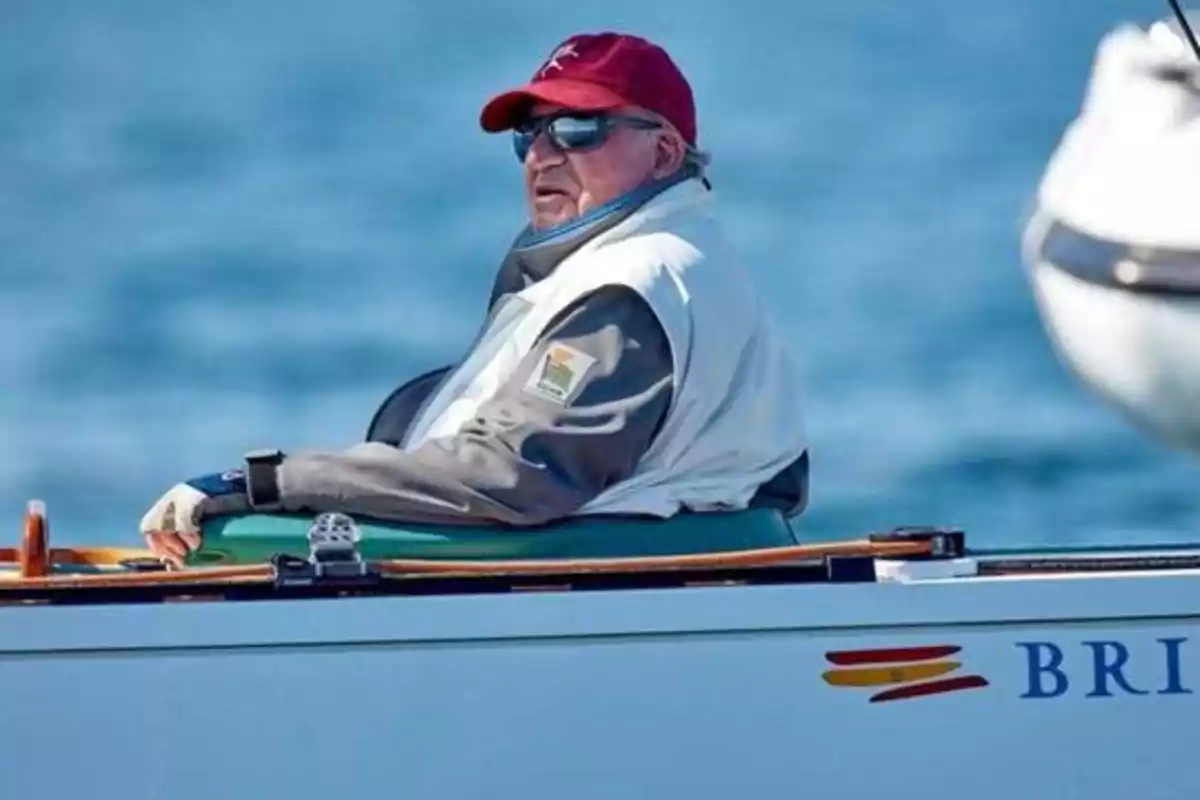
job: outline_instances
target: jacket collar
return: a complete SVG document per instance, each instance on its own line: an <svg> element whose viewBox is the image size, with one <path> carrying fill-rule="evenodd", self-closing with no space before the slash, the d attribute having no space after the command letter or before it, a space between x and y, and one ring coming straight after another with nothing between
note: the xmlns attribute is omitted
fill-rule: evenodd
<svg viewBox="0 0 1200 800"><path fill-rule="evenodd" d="M527 226L513 243L498 271L489 301L489 308L493 308L500 297L521 290L548 277L565 259L584 245L625 222L635 215L657 217L660 213L678 207L680 200L708 193L704 183L687 172L683 171L672 177L640 187L559 226L537 232Z"/></svg>

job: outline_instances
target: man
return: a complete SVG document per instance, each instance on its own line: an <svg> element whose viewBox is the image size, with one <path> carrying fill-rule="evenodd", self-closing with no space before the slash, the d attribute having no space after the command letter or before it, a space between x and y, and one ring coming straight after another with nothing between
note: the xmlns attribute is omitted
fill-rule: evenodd
<svg viewBox="0 0 1200 800"><path fill-rule="evenodd" d="M770 505L797 515L807 504L807 445L802 424L798 370L714 221L690 86L665 51L639 37L605 33L573 36L554 50L526 85L493 98L481 112L481 126L488 132L512 130L515 153L522 164L530 221L503 261L493 287L487 320L459 365L423 376L398 389L375 415L366 442L341 453L251 454L245 468L176 485L145 515L141 526L153 550L175 565L200 544L200 521L209 516L247 511L336 512L409 522L533 526L579 514L644 514L656 516Z"/></svg>

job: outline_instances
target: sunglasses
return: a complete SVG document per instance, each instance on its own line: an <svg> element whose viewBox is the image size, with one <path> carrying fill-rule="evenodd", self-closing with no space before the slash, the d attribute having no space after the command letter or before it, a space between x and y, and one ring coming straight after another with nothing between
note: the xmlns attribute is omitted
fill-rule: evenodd
<svg viewBox="0 0 1200 800"><path fill-rule="evenodd" d="M559 153L578 152L598 148L606 142L612 130L621 126L642 130L662 129L662 124L642 118L612 113L584 114L565 113L528 119L513 129L513 147L518 160L523 163L536 138L543 133L547 134L549 142Z"/></svg>

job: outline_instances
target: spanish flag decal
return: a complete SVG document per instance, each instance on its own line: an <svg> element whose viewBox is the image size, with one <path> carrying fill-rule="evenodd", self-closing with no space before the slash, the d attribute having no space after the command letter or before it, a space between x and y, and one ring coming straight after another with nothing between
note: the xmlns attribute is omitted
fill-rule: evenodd
<svg viewBox="0 0 1200 800"><path fill-rule="evenodd" d="M947 659L960 652L961 648L953 645L932 645L913 647L827 652L826 659L835 667L824 672L822 677L830 686L857 688L891 687L870 695L870 702L874 703L913 698L988 686L988 681L980 675L964 675L948 677L962 667L962 661Z"/></svg>

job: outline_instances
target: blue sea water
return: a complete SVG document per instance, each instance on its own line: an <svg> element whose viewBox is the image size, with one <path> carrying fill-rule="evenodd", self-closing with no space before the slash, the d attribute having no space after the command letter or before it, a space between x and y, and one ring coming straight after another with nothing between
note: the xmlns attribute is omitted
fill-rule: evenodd
<svg viewBox="0 0 1200 800"><path fill-rule="evenodd" d="M804 361L810 393L802 413L813 442L813 502L801 525L815 539L919 522L962 526L976 546L1195 539L1200 523L1197 464L1142 435L1075 383L1051 351L1018 258L1018 234L1044 164L1079 103L1099 36L1121 21L1144 23L1167 13L1158 0L811 2L705 0L701 3L418 2L230 0L196 3L7 0L0 14L0 514L14 540L26 498L48 501L55 541L137 543L137 519L176 480L236 465L250 448L336 449L360 440L377 403L408 376L456 359L475 331L495 268L523 219L519 173L507 140L478 130L477 112L488 95L524 79L558 41L576 30L625 29L663 42L691 78L727 229Z"/></svg>

